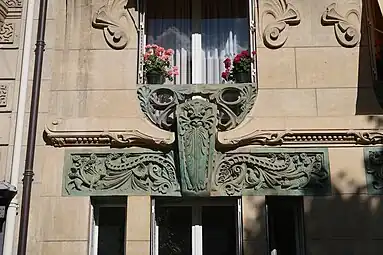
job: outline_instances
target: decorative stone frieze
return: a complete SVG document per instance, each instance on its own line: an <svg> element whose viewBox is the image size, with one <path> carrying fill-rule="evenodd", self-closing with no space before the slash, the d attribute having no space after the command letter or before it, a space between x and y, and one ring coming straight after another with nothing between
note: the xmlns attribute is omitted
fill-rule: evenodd
<svg viewBox="0 0 383 255"><path fill-rule="evenodd" d="M288 31L290 26L298 25L301 20L300 15L298 11L293 5L289 3L285 0L265 0L264 2L262 16L262 22L265 23L267 18L270 17L274 20L263 26L263 38L264 44L268 47L273 49L282 47L288 39Z"/></svg>
<svg viewBox="0 0 383 255"><path fill-rule="evenodd" d="M271 146L280 145L289 145L312 144L355 144L364 145L383 144L383 130L351 130L346 129L342 130L257 130L245 135L240 136L233 138L226 138L227 134L219 133L218 135L219 147L227 149L233 149L244 146L253 145L267 145Z"/></svg>
<svg viewBox="0 0 383 255"><path fill-rule="evenodd" d="M215 171L213 175L213 186L212 190L218 195L238 196L243 195L269 195L273 194L298 195L325 195L331 193L331 185L329 172L328 153L326 148L322 150L318 149L307 148L305 149L291 149L267 151L258 150L226 153L218 157Z"/></svg>
<svg viewBox="0 0 383 255"><path fill-rule="evenodd" d="M75 151L67 152L64 170L64 186L63 195L154 195L159 196L163 195L172 196L180 196L180 189L176 174L174 159L172 153L167 153L144 150L125 149L113 151L109 150L104 152L85 151Z"/></svg>
<svg viewBox="0 0 383 255"><path fill-rule="evenodd" d="M19 19L21 18L22 8L22 0L0 0L0 6L2 1L3 1L6 6L7 10L7 13L6 18L9 19Z"/></svg>
<svg viewBox="0 0 383 255"><path fill-rule="evenodd" d="M138 97L140 102L141 110L153 124L162 129L172 131L176 130L175 112L176 106L185 102L193 100L196 97L201 97L217 106L217 127L219 131L224 131L233 129L239 125L245 118L252 108L254 104L257 94L257 86L254 84L227 84L223 85L143 85L138 88Z"/></svg>
<svg viewBox="0 0 383 255"><path fill-rule="evenodd" d="M337 7L336 3L332 3L332 4L328 6L322 16L322 25L334 26L334 29L336 38L341 45L345 47L352 47L356 46L359 42L361 37L360 26L359 24L361 19L360 11L356 9L349 9L344 16L340 15L336 9ZM356 20L353 24L352 20ZM352 16L355 19L351 19Z"/></svg>
<svg viewBox="0 0 383 255"><path fill-rule="evenodd" d="M14 24L12 23L6 23L2 25L0 28L0 44L12 44L14 41Z"/></svg>
<svg viewBox="0 0 383 255"><path fill-rule="evenodd" d="M217 110L216 105L202 100L198 99L186 102L177 106L176 114L177 118L178 148L179 156L182 193L185 194L198 194L208 192L208 185L209 177L213 171L215 144L216 122Z"/></svg>
<svg viewBox="0 0 383 255"><path fill-rule="evenodd" d="M126 7L129 1L130 0L107 0L106 4L100 8L94 16L93 21L93 26L96 28L102 29L104 34L105 39L109 46L115 49L123 49L127 44L129 40L129 35L128 26L130 17Z"/></svg>
<svg viewBox="0 0 383 255"><path fill-rule="evenodd" d="M370 194L374 194L383 195L383 147L365 147L364 150L365 167L366 171L367 189Z"/></svg>
<svg viewBox="0 0 383 255"><path fill-rule="evenodd" d="M7 107L8 95L8 85L6 84L0 84L0 107Z"/></svg>

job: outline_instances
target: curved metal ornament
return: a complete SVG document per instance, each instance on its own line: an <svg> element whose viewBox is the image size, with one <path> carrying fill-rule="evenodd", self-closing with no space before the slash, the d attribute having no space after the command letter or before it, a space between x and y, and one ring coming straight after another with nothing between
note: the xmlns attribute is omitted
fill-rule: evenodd
<svg viewBox="0 0 383 255"><path fill-rule="evenodd" d="M230 84L226 85L144 85L138 88L138 96L140 103L141 110L153 124L162 129L169 131L176 131L176 123L175 112L177 105L191 101L197 96L201 97L205 100L217 106L217 129L220 131L227 131L233 129L243 122L246 116L251 110L254 104L257 94L257 87L253 84Z"/></svg>

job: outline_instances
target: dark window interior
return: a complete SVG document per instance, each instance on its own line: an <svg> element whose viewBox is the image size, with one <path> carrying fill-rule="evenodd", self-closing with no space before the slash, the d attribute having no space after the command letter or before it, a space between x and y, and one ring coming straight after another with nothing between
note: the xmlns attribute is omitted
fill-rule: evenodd
<svg viewBox="0 0 383 255"><path fill-rule="evenodd" d="M302 213L303 205L302 197L271 196L266 198L268 224L269 254L286 255L304 255L304 242L303 211Z"/></svg>

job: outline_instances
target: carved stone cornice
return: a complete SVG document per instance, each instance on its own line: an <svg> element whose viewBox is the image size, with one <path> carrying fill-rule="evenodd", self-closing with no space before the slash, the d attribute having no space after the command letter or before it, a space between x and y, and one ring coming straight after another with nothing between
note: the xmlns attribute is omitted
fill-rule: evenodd
<svg viewBox="0 0 383 255"><path fill-rule="evenodd" d="M159 196L163 195L172 196L180 196L180 187L176 175L174 159L172 153L168 153L140 150L127 149L113 151L109 150L104 152L67 151L64 169L64 176L63 195L83 195L87 196L92 195L154 195Z"/></svg>
<svg viewBox="0 0 383 255"><path fill-rule="evenodd" d="M257 94L257 86L254 84L220 84L216 85L143 85L138 88L138 97L140 102L141 110L153 124L164 130L172 131L176 130L175 110L177 105L190 101L197 97L201 97L213 104L217 105L217 130L222 131L231 130L238 126L242 122L253 107Z"/></svg>
<svg viewBox="0 0 383 255"><path fill-rule="evenodd" d="M278 151L274 150L242 151L224 154L218 157L215 171L212 179L212 190L214 195L223 196L258 195L281 195L285 194L292 195L313 195L318 194L322 195L331 194L331 186L329 170L328 153L326 149L305 148L307 149L281 149Z"/></svg>
<svg viewBox="0 0 383 255"><path fill-rule="evenodd" d="M282 47L285 43L288 37L288 31L290 26L298 25L301 20L300 15L298 11L293 5L289 3L285 0L265 0L263 6L264 10L262 14L262 22L265 23L266 17L269 16L273 17L273 21L266 25L263 29L263 38L264 44L268 47L273 49Z"/></svg>
<svg viewBox="0 0 383 255"><path fill-rule="evenodd" d="M360 11L356 9L350 9L344 16L340 15L336 9L337 6L335 2L327 7L325 11L322 16L322 25L334 26L335 35L337 40L342 46L347 47L355 47L359 43L361 36L359 25L361 18ZM352 23L350 17L355 16L358 24Z"/></svg>
<svg viewBox="0 0 383 255"><path fill-rule="evenodd" d="M135 146L155 148L159 148L166 150L170 148L174 142L175 138L173 134L169 133L169 135L164 137L155 137L138 129L122 130L104 130L95 128L91 130L84 130L66 129L65 126L61 127L58 121L53 121L52 124L46 125L43 134L45 142L49 145L57 147L95 146L129 147Z"/></svg>
<svg viewBox="0 0 383 255"><path fill-rule="evenodd" d="M104 34L105 39L109 46L115 49L123 49L127 44L129 40L129 33L127 25L130 17L126 7L129 1L130 0L107 0L106 4L99 9L94 16L92 24L96 28L102 29Z"/></svg>
<svg viewBox="0 0 383 255"><path fill-rule="evenodd" d="M266 145L271 146L280 145L323 144L347 144L368 145L383 144L383 130L364 130L338 129L330 130L257 130L245 135L233 138L227 138L224 133L218 134L219 147L229 149L233 149L244 146L253 145Z"/></svg>

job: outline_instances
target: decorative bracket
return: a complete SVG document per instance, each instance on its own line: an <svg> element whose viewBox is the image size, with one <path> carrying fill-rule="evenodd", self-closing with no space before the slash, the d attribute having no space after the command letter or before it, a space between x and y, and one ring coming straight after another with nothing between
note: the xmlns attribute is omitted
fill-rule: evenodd
<svg viewBox="0 0 383 255"><path fill-rule="evenodd" d="M226 84L224 85L144 85L138 88L138 96L142 112L146 115L149 120L158 127L165 130L172 131L176 131L176 125L175 112L177 105L193 100L193 98L200 97L217 106L217 127L219 131L225 131L233 129L239 125L245 118L252 108L254 104L257 93L257 87L253 84Z"/></svg>
<svg viewBox="0 0 383 255"><path fill-rule="evenodd" d="M297 9L292 5L284 0L266 0L264 6L265 10L262 16L262 22L265 22L266 16L271 16L274 21L269 24L264 28L263 35L264 44L268 47L274 49L282 47L285 43L288 37L288 32L289 26L293 26L299 24L301 20L300 15Z"/></svg>
<svg viewBox="0 0 383 255"><path fill-rule="evenodd" d="M347 47L355 47L359 43L361 36L359 25L351 23L350 17L355 16L359 23L360 21L360 12L356 9L352 9L347 12L344 16L340 15L336 10L336 2L327 7L325 11L322 16L322 24L327 25L334 26L335 35L338 41L342 46Z"/></svg>
<svg viewBox="0 0 383 255"><path fill-rule="evenodd" d="M127 24L128 24L129 16L127 9L127 5L130 0L108 0L107 3L98 10L93 19L93 26L96 28L103 29L105 39L109 46L115 49L123 49L127 44L129 40Z"/></svg>

